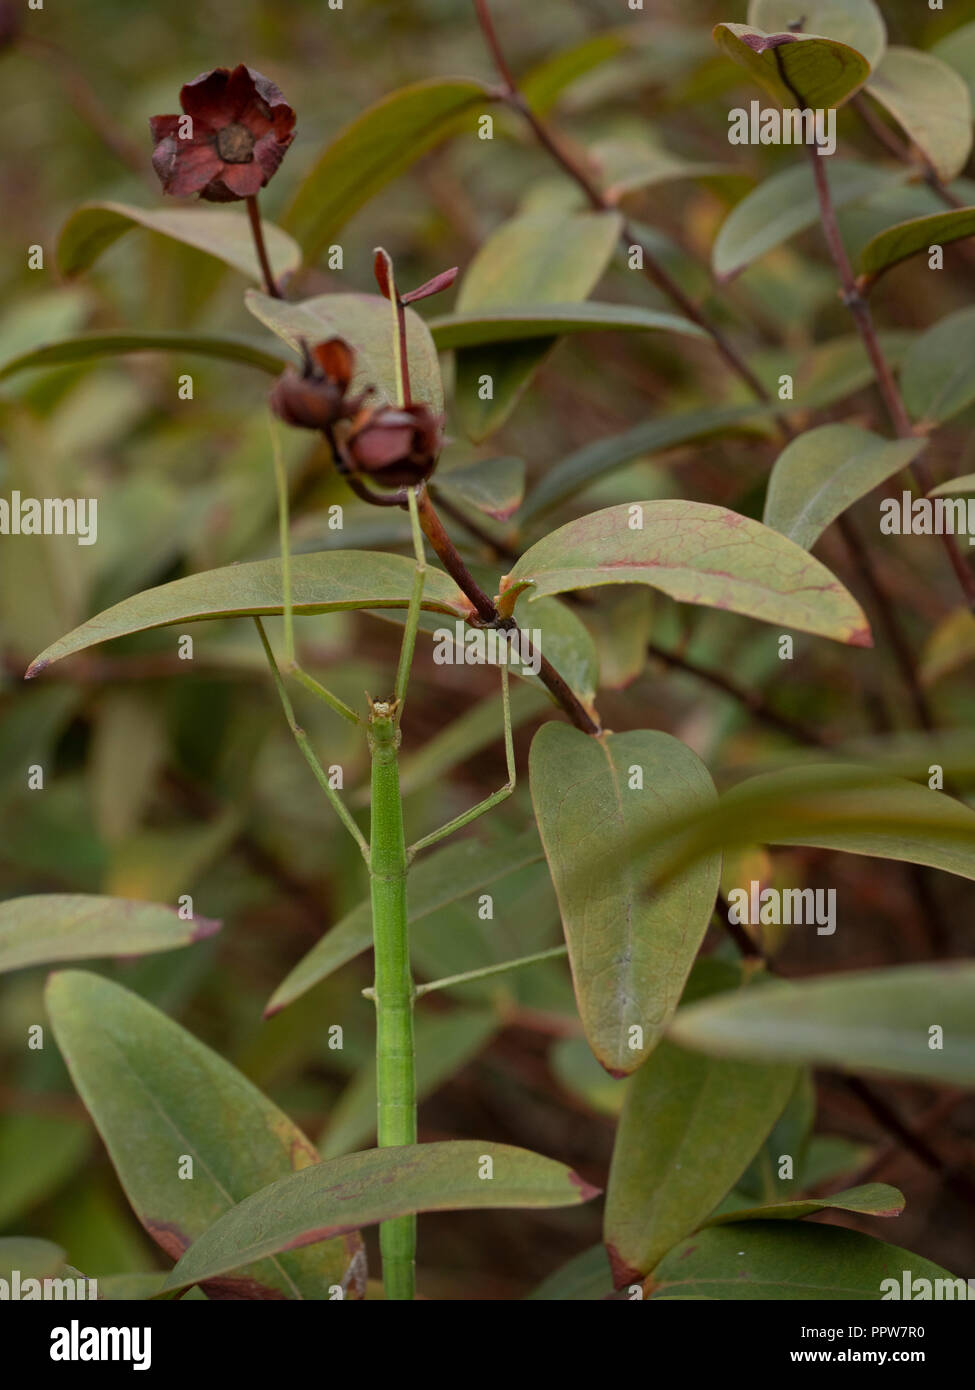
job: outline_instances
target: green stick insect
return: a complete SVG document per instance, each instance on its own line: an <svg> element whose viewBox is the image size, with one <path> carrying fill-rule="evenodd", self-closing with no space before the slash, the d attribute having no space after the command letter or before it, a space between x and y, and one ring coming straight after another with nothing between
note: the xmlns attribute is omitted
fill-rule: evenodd
<svg viewBox="0 0 975 1390"><path fill-rule="evenodd" d="M415 855L464 827L513 793L516 778L507 666L500 667L507 781L500 790L408 847L405 839L398 761L402 720L422 605L426 562L419 507L421 484L406 490L416 566L391 699L370 700L366 731L371 760L371 822L368 842L337 793L296 717L285 683L261 620L254 619L291 732L325 794L362 853L369 870L376 981L366 993L376 1004L377 1141L380 1147L414 1144L417 1139L417 1103L413 1026L414 1002L418 995L412 978L407 910L408 871ZM358 726L363 723L359 715L301 667L296 658L292 602L287 479L275 422L271 423L282 563L285 672L335 712ZM380 1239L385 1297L391 1300L413 1300L415 1293L416 1216L404 1216L380 1225ZM385 257L393 319L393 340L398 406L409 405L410 395L403 303L396 294L391 265Z"/></svg>

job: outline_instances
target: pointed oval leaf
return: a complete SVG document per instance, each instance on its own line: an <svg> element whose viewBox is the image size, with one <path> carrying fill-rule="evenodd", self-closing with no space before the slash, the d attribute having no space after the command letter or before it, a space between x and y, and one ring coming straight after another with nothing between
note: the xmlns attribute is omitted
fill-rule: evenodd
<svg viewBox="0 0 975 1390"><path fill-rule="evenodd" d="M905 966L828 976L795 984L775 983L744 996L727 994L680 1009L669 1032L681 1045L715 1055L754 1060L779 1060L914 1077L945 1084L975 1084L975 965L966 962L940 965Z"/></svg>
<svg viewBox="0 0 975 1390"><path fill-rule="evenodd" d="M715 505L678 500L631 503L604 509L561 526L523 553L511 571L511 579L532 581L531 597L606 584L644 584L668 594L676 600L725 609L778 625L791 627L857 646L871 646L870 630L860 606L829 571L794 542L758 522Z"/></svg>
<svg viewBox="0 0 975 1390"><path fill-rule="evenodd" d="M544 114L551 109L563 91L578 79L603 63L617 57L635 41L626 28L591 35L545 59L519 78L519 85L522 95L536 114Z"/></svg>
<svg viewBox="0 0 975 1390"><path fill-rule="evenodd" d="M884 768L852 764L820 764L760 774L747 779L722 794L717 805L672 823L670 845L661 859L660 882L719 847L727 849L758 844L801 845L921 864L975 880L975 810L945 793L892 776ZM960 760L950 764L955 775L964 775ZM639 849L639 836L628 848Z"/></svg>
<svg viewBox="0 0 975 1390"><path fill-rule="evenodd" d="M250 1262L283 1251L293 1251L360 1227L419 1212L473 1209L564 1207L588 1201L599 1192L562 1163L517 1147L483 1141L448 1141L373 1150L333 1159L280 1180L244 1200L215 1223L180 1260L165 1286L174 1289L220 1277ZM493 1160L493 1177L481 1176L485 1157Z"/></svg>
<svg viewBox="0 0 975 1390"><path fill-rule="evenodd" d="M783 1110L796 1084L796 1070L786 1066L761 1066L702 1057L663 1041L630 1083L616 1139L607 1191L604 1233L617 1287L641 1280L676 1242L701 1225L740 1177ZM748 990L749 997L762 991Z"/></svg>
<svg viewBox="0 0 975 1390"><path fill-rule="evenodd" d="M897 1189L886 1184L872 1183L855 1187L823 1198L811 1197L790 1201L771 1203L751 1208L741 1208L710 1217L704 1225L711 1226L751 1220L797 1220L823 1211L838 1210L885 1218L900 1216L905 1206L905 1196Z"/></svg>
<svg viewBox="0 0 975 1390"><path fill-rule="evenodd" d="M311 262L317 260L334 235L363 204L459 126L465 117L488 107L495 98L485 84L471 79L435 78L400 88L363 111L330 142L304 179L283 219Z"/></svg>
<svg viewBox="0 0 975 1390"><path fill-rule="evenodd" d="M40 654L28 669L28 678L35 676L53 662L109 639L173 624L218 618L279 614L283 611L281 565L278 558L244 563L185 577L133 596L84 623ZM292 556L291 569L293 610L296 615L364 608L407 608L413 582L414 562L398 555L361 551L334 551ZM423 597L423 609L462 618L470 613L470 605L447 575L428 566Z"/></svg>
<svg viewBox="0 0 975 1390"><path fill-rule="evenodd" d="M525 483L525 463L521 458L503 457L476 461L448 472L440 470L430 488L436 494L442 492L449 498L499 520L508 520L519 507L523 499Z"/></svg>
<svg viewBox="0 0 975 1390"><path fill-rule="evenodd" d="M704 765L686 745L662 732L638 731L592 738L567 725L553 722L544 725L533 740L530 757L531 794L541 837L561 909L577 1001L585 1034L596 1057L614 1076L631 1073L650 1055L677 1004L713 911L720 869L720 858L712 856L658 894L648 895L645 887L655 861L652 849L622 859L618 849L627 836L651 833L677 815L715 800L714 786ZM582 846L596 862L610 861L616 866L610 883L601 873L598 886L574 872Z"/></svg>
<svg viewBox="0 0 975 1390"><path fill-rule="evenodd" d="M920 1256L853 1231L814 1224L758 1221L710 1228L678 1244L663 1258L644 1288L653 1299L691 1298L774 1301L799 1300L878 1301L891 1294L891 1284L900 1292L905 1273L909 1290L914 1278L932 1281L948 1279L955 1298L968 1298L966 1282Z"/></svg>
<svg viewBox="0 0 975 1390"><path fill-rule="evenodd" d="M801 0L801 13L797 11L796 0L750 0L747 15L748 24L769 33L784 33L797 18L802 18L802 30L842 42L863 55L872 69L881 60L886 44L886 28L884 20L874 0Z"/></svg>
<svg viewBox="0 0 975 1390"><path fill-rule="evenodd" d="M712 250L712 267L716 276L726 282L765 254L794 236L818 224L820 219L819 206L812 174L804 161L772 174L737 203L722 223ZM838 209L898 187L907 177L906 171L891 172L834 156L826 160L826 174L834 207Z"/></svg>
<svg viewBox="0 0 975 1390"><path fill-rule="evenodd" d="M284 1175L319 1164L317 1152L301 1131L236 1069L162 1013L118 985L83 971L56 972L47 983L46 999L54 1033L73 1080L106 1145L125 1192L142 1224L166 1253L176 1259L240 1201ZM326 1300L335 1285L359 1297L365 1288L365 1259L355 1223L345 1225L342 1236L309 1252L277 1254L216 1283L207 1291L216 1297ZM188 1156L193 1161L192 1180L181 1178L180 1166Z"/></svg>
<svg viewBox="0 0 975 1390"><path fill-rule="evenodd" d="M446 315L430 321L429 327L439 351L493 343L569 335L600 330L627 331L666 331L701 337L707 334L690 320L679 315L633 306L593 302L561 304L529 304Z"/></svg>
<svg viewBox="0 0 975 1390"><path fill-rule="evenodd" d="M865 83L871 73L867 58L845 43L816 35L787 33L769 34L748 25L721 23L714 28L713 35L719 47L785 108L828 108L841 105Z"/></svg>
<svg viewBox="0 0 975 1390"><path fill-rule="evenodd" d="M269 297L259 291L248 291L244 301L252 314L297 351L302 338L312 344L335 335L346 339L356 352L355 373L350 387L354 392L374 387L371 404L396 400L397 390L392 313L389 302L379 295L353 294L326 294L295 303ZM443 390L437 351L425 322L409 306L405 311L412 400L426 403L438 415L443 409Z"/></svg>
<svg viewBox="0 0 975 1390"><path fill-rule="evenodd" d="M115 202L96 202L83 205L69 218L61 232L57 254L59 268L64 275L74 275L89 268L105 250L134 227L139 226L200 250L221 260L257 283L262 283L263 274L255 252L248 216L242 212L210 208L173 208L145 209ZM280 278L296 270L301 264L301 252L294 240L279 227L264 221L263 226L268 254L275 277Z"/></svg>
<svg viewBox="0 0 975 1390"><path fill-rule="evenodd" d="M580 490L629 462L738 425L751 418L760 418L771 413L771 406L705 407L679 415L658 417L616 435L607 436L583 447L548 469L531 492L523 508L521 521L536 516L560 504Z"/></svg>
<svg viewBox="0 0 975 1390"><path fill-rule="evenodd" d="M931 53L938 58L953 67L966 81L973 104L975 107L975 20L953 30L932 47Z"/></svg>
<svg viewBox="0 0 975 1390"><path fill-rule="evenodd" d="M808 551L829 525L855 502L909 464L927 445L923 439L890 440L850 425L836 424L814 428L793 439L777 458L769 478L763 523L784 535Z"/></svg>
<svg viewBox="0 0 975 1390"><path fill-rule="evenodd" d="M965 474L949 480L931 489L926 495L930 497L949 495L970 495L975 494L975 474Z"/></svg>
<svg viewBox="0 0 975 1390"><path fill-rule="evenodd" d="M616 212L577 212L558 209L515 216L495 231L478 251L462 280L456 304L456 315L469 318L485 311L513 311L524 305L563 305L585 300L606 270L618 240L623 220ZM517 349L466 348L458 351L455 403L468 435L479 441L504 422L556 337L542 328L531 338L522 340ZM481 380L485 376L492 378L492 398L482 399Z"/></svg>
<svg viewBox="0 0 975 1390"><path fill-rule="evenodd" d="M0 972L42 963L112 956L127 956L174 949L211 936L222 923L202 917L183 921L173 908L158 904L94 895L50 895L25 896L0 903Z"/></svg>
<svg viewBox="0 0 975 1390"><path fill-rule="evenodd" d="M146 351L162 351L194 354L251 365L271 374L280 374L290 359L253 340L236 335L209 335L157 332L139 333L97 333L78 335L41 345L0 363L0 381L9 378L24 370L72 365L103 357Z"/></svg>
<svg viewBox="0 0 975 1390"><path fill-rule="evenodd" d="M887 269L921 252L926 253L932 245L945 245L975 235L975 206L946 210L901 222L889 227L871 239L860 251L857 268L868 283L874 281Z"/></svg>
<svg viewBox="0 0 975 1390"><path fill-rule="evenodd" d="M66 1255L63 1249L48 1240L30 1237L7 1236L0 1238L0 1278L9 1282L15 1270L20 1272L21 1279L42 1279L56 1276L65 1268Z"/></svg>
<svg viewBox="0 0 975 1390"><path fill-rule="evenodd" d="M972 105L966 82L953 68L932 54L901 46L891 46L887 50L878 68L871 76L867 90L894 118L917 147L942 181L951 181L964 167L972 150Z"/></svg>
<svg viewBox="0 0 975 1390"><path fill-rule="evenodd" d="M902 367L901 385L905 403L912 417L923 424L939 424L959 413L975 401L975 306L947 315L920 336L909 348Z"/></svg>

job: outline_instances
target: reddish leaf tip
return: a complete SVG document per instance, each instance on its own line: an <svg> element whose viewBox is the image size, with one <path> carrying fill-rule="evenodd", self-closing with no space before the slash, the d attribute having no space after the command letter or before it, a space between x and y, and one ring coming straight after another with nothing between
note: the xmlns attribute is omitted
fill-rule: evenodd
<svg viewBox="0 0 975 1390"><path fill-rule="evenodd" d="M193 922L193 930L190 939L195 942L206 939L216 934L221 928L223 924L222 919L212 919L204 917L194 917Z"/></svg>
<svg viewBox="0 0 975 1390"><path fill-rule="evenodd" d="M50 663L48 659L39 658L30 664L25 673L24 680L31 680L44 671Z"/></svg>
<svg viewBox="0 0 975 1390"><path fill-rule="evenodd" d="M391 299L390 287L392 262L386 250L380 247L374 249L374 274L380 291L386 299Z"/></svg>
<svg viewBox="0 0 975 1390"><path fill-rule="evenodd" d="M874 644L872 634L868 625L864 625L853 632L848 640L848 645L865 648L872 648Z"/></svg>

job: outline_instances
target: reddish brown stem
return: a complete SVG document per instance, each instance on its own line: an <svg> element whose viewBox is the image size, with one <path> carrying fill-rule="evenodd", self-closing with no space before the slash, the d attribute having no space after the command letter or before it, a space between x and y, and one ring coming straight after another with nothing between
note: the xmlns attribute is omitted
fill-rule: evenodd
<svg viewBox="0 0 975 1390"><path fill-rule="evenodd" d="M547 124L534 112L517 85L499 42L487 0L473 0L481 30L504 86L503 99L525 119L539 143L581 190L595 211L616 211L615 205L599 188L583 165L554 134ZM620 232L621 243L627 248L633 245L641 246L643 274L658 288L693 322L707 333L727 365L749 388L758 399L768 401L770 397L767 390L722 331L691 299L639 239L629 225L624 222ZM778 422L787 438L794 433L784 420Z"/></svg>
<svg viewBox="0 0 975 1390"><path fill-rule="evenodd" d="M426 488L421 486L417 492L418 509L421 528L446 569L473 606L478 619L483 625L513 630L518 630L514 619L502 617L492 599L481 589L454 546L433 506ZM600 726L588 713L566 682L544 655L540 662L539 677L572 721L575 726L587 734L594 735L600 733Z"/></svg>
<svg viewBox="0 0 975 1390"><path fill-rule="evenodd" d="M914 432L892 371L881 347L868 303L861 294L839 230L829 188L824 159L815 147L807 146L807 152L811 163L824 235L843 289L843 300L850 311L873 368L877 385L897 434L901 438L914 438ZM953 535L946 534L941 537L950 561L969 606L975 607L975 576L964 561ZM917 484L925 494L930 491L933 481L926 464L915 458L910 467Z"/></svg>
<svg viewBox="0 0 975 1390"><path fill-rule="evenodd" d="M253 194L245 199L257 256L268 295L279 299L283 298L277 286L266 248L257 196Z"/></svg>

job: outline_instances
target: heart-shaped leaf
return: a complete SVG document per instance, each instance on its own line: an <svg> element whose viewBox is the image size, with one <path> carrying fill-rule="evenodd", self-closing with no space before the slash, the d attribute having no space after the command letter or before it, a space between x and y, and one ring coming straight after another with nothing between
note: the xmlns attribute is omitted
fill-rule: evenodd
<svg viewBox="0 0 975 1390"><path fill-rule="evenodd" d="M869 63L863 55L846 44L832 39L799 33L769 34L747 25L720 22L712 34L721 50L747 70L756 82L785 108L822 109L841 105L865 83L870 73Z"/></svg>
<svg viewBox="0 0 975 1390"><path fill-rule="evenodd" d="M532 582L531 597L606 584L646 584L682 601L717 607L858 646L871 646L870 629L858 604L829 571L794 542L753 520L715 505L678 500L640 502L607 508L565 524L528 549L514 565L509 578Z"/></svg>
<svg viewBox="0 0 975 1390"><path fill-rule="evenodd" d="M708 858L661 893L649 895L645 887L655 862L651 844L654 830L693 807L710 804L716 795L708 771L692 751L672 736L648 730L590 737L567 725L553 722L543 726L532 743L530 759L531 792L540 833L561 910L578 1006L586 1036L597 1059L615 1076L632 1072L650 1055L676 1006L713 911L720 869L718 857ZM614 862L612 882L601 872L598 886L575 871L582 845L595 863ZM618 852L621 836L643 835L648 843L640 855L622 858Z"/></svg>
<svg viewBox="0 0 975 1390"><path fill-rule="evenodd" d="M326 294L296 303L276 299L252 290L244 298L250 312L293 348L298 349L302 338L311 344L336 336L346 339L356 352L355 373L351 386L353 393L373 386L375 393L370 402L396 401L397 383L394 351L394 326L390 303L379 295L353 294ZM426 403L437 415L443 411L443 390L437 351L425 322L409 307L405 312L412 400Z"/></svg>
<svg viewBox="0 0 975 1390"><path fill-rule="evenodd" d="M471 1209L565 1207L588 1201L599 1192L566 1166L549 1158L510 1145L467 1140L375 1149L330 1160L286 1177L242 1201L205 1232L177 1264L165 1286L171 1290L214 1279L266 1256L311 1245L360 1227L419 1212Z"/></svg>
<svg viewBox="0 0 975 1390"><path fill-rule="evenodd" d="M156 1009L114 983L83 971L66 971L51 976L45 996L55 1036L75 1084L100 1133L135 1213L162 1249L175 1260L240 1201L283 1175L318 1164L318 1154L300 1130L237 1070ZM340 1237L304 1253L277 1253L209 1287L211 1297L327 1299L335 1286L356 1297L364 1292L365 1258L354 1223L345 1225Z"/></svg>
<svg viewBox="0 0 975 1390"><path fill-rule="evenodd" d="M681 1045L716 1055L752 1060L798 1062L913 1077L946 1084L971 1085L975 1082L975 965L961 962L939 965L905 966L833 975L796 984L776 983L744 995L726 994L693 1004L678 1012L669 1032Z"/></svg>
<svg viewBox="0 0 975 1390"><path fill-rule="evenodd" d="M460 128L466 116L473 126L473 113L487 109L495 97L484 84L470 79L436 78L401 87L362 112L330 142L304 179L283 220L311 262L316 261L335 234L362 205L454 130Z"/></svg>
<svg viewBox="0 0 975 1390"><path fill-rule="evenodd" d="M796 1083L796 1071L788 1066L758 1066L703 1057L663 1041L630 1083L616 1139L607 1193L604 1233L617 1286L640 1281L675 1243L699 1226L734 1185L780 1115ZM748 990L748 997L763 991Z"/></svg>
<svg viewBox="0 0 975 1390"><path fill-rule="evenodd" d="M174 208L144 209L116 202L99 202L84 204L69 218L61 232L57 254L60 273L71 276L89 268L103 252L134 227L139 226L200 250L221 260L257 283L262 283L263 275L255 250L248 216L242 212L211 208ZM279 279L297 269L301 262L300 249L290 236L274 225L264 221L263 230L272 271Z"/></svg>
<svg viewBox="0 0 975 1390"><path fill-rule="evenodd" d="M889 440L853 426L834 424L811 429L791 441L777 459L770 474L763 518L764 524L782 533L808 551L830 524L857 500L901 470L922 452L927 442L921 439Z"/></svg>
<svg viewBox="0 0 975 1390"><path fill-rule="evenodd" d="M917 147L942 181L950 181L964 168L972 148L972 106L966 82L951 66L929 53L901 46L890 46L870 80L866 89L894 118Z"/></svg>
<svg viewBox="0 0 975 1390"><path fill-rule="evenodd" d="M39 655L29 668L28 677L34 677L53 662L109 639L174 624L218 618L280 614L283 610L281 566L278 558L239 564L182 578L128 598L77 628ZM331 551L292 556L291 569L293 610L296 615L364 608L408 607L415 564L404 557L379 552ZM470 613L470 605L447 575L437 569L427 568L422 607L428 611L462 617Z"/></svg>
<svg viewBox="0 0 975 1390"><path fill-rule="evenodd" d="M126 956L173 949L211 936L222 924L205 918L183 920L173 908L150 903L84 894L59 895L54 894L19 897L0 903L0 972L43 963L112 956Z"/></svg>

